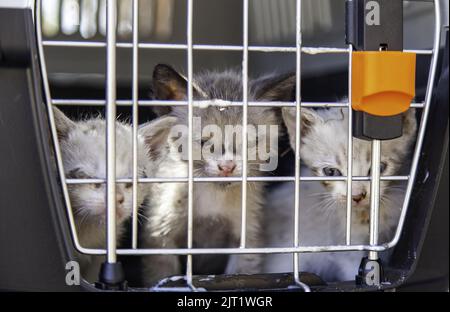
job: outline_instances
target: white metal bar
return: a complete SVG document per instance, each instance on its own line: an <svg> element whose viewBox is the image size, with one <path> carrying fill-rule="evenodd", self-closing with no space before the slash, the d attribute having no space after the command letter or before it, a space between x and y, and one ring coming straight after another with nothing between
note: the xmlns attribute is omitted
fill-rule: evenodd
<svg viewBox="0 0 450 312"><path fill-rule="evenodd" d="M187 5L187 56L188 78L188 153L188 211L187 242L187 247L192 249L193 243L193 193L194 189L193 168L193 108L192 104L193 100L193 0L188 0ZM193 265L192 260L192 254L187 254L186 271L186 278L188 286L195 289L192 278L193 273L192 268Z"/></svg>
<svg viewBox="0 0 450 312"><path fill-rule="evenodd" d="M45 53L42 42L41 0L37 0L36 5L36 30L39 56L44 92L45 99L47 107L47 111L49 116L49 121L52 139L55 148L55 152L58 174L61 180L61 187L69 223L70 227L70 232L76 249L82 253L89 253L89 249L85 248L80 244L74 218L71 202L66 182L64 168L58 136L56 126L51 99L51 95L46 65Z"/></svg>
<svg viewBox="0 0 450 312"><path fill-rule="evenodd" d="M105 48L107 43L103 42L85 41L74 41L46 40L42 42L42 43L44 47L77 47L82 48L86 47L93 48Z"/></svg>
<svg viewBox="0 0 450 312"><path fill-rule="evenodd" d="M107 45L106 102L106 144L107 148L106 163L107 175L106 184L107 194L106 192L107 214L107 263L114 263L117 261L116 250L116 177L116 137L115 133L116 123L116 37L117 0L109 0L107 4Z"/></svg>
<svg viewBox="0 0 450 312"><path fill-rule="evenodd" d="M424 102L420 103L411 103L410 107L413 108L424 108L424 104L425 106Z"/></svg>
<svg viewBox="0 0 450 312"><path fill-rule="evenodd" d="M299 234L300 190L300 168L301 164L300 162L301 122L301 65L302 43L302 31L301 27L302 17L302 0L296 0L296 100L296 125L295 156L295 177L294 208L294 247L299 247ZM303 288L305 292L310 292L309 286L301 282L299 268L299 254L293 252L293 268L294 282L299 286Z"/></svg>
<svg viewBox="0 0 450 312"><path fill-rule="evenodd" d="M64 47L97 48L106 47L106 42L90 41L77 41L55 40L43 40L43 45L47 47ZM316 54L326 54L347 53L350 51L346 48L320 47L302 47L302 53L315 55ZM192 47L195 50L226 51L243 51L244 47L239 45L217 45L197 44ZM295 47L267 46L248 46L248 51L255 52L264 52L295 53L298 49ZM189 46L185 44L172 44L150 43L139 43L139 48L146 49L171 49L186 50ZM431 55L433 50L407 50L409 49L403 51L423 55ZM131 48L133 47L132 43L121 42L116 44L118 48Z"/></svg>
<svg viewBox="0 0 450 312"><path fill-rule="evenodd" d="M370 210L370 245L378 245L379 227L379 218L380 196L380 168L381 146L381 140L372 140L371 175L371 187ZM369 252L369 260L378 260L378 252Z"/></svg>
<svg viewBox="0 0 450 312"><path fill-rule="evenodd" d="M132 58L132 108L132 118L133 140L132 145L133 161L132 165L133 169L132 184L132 248L136 250L138 243L138 166L138 111L139 85L138 81L139 69L139 52L138 48L139 34L139 15L138 0L133 0L132 7L132 39L133 43Z"/></svg>
<svg viewBox="0 0 450 312"><path fill-rule="evenodd" d="M53 105L69 106L73 105L80 106L104 106L107 101L99 99L94 100L90 99L55 99L51 101ZM172 106L187 106L189 102L185 101L173 101L151 100L139 100L138 103L139 106L165 106L163 105ZM130 100L117 100L116 102L117 106L133 106L133 99Z"/></svg>
<svg viewBox="0 0 450 312"><path fill-rule="evenodd" d="M413 53L420 55L431 55L433 54L433 50L423 50L425 49L419 50L410 50L406 49L408 50L404 50L404 52Z"/></svg>
<svg viewBox="0 0 450 312"><path fill-rule="evenodd" d="M51 101L53 105L68 106L74 105L79 106L105 106L105 100L97 99L99 100L85 99L55 99ZM188 101L176 101L154 100L138 100L138 106L188 106ZM348 108L348 103L340 102L302 102L299 106L307 108ZM296 107L296 102L279 102L275 101L271 102L263 101L260 102L248 101L248 107ZM193 101L192 105L195 107L204 107L206 102L211 106L242 106L244 102L236 101L206 101L202 100L200 101ZM133 106L133 100L116 100L117 106ZM424 103L411 103L411 108L423 108Z"/></svg>
<svg viewBox="0 0 450 312"><path fill-rule="evenodd" d="M246 245L247 212L247 177L248 173L247 170L248 166L247 162L247 158L248 135L247 137L248 127L247 123L248 121L248 14L248 0L243 0L243 43L242 66L242 96L243 100L242 113L243 111L242 120L242 172L241 205L241 234L240 247L245 249Z"/></svg>
<svg viewBox="0 0 450 312"><path fill-rule="evenodd" d="M295 176L276 177L276 176L262 176L258 177L247 177L247 182L295 182L296 178ZM203 183L226 182L243 182L243 177L194 177L193 182ZM138 183L179 183L188 182L188 177L181 177L177 178L137 178ZM300 176L300 182L320 182L327 181L332 182L343 181L347 181L346 176L336 177L330 177L326 176L322 177L310 176ZM66 184L98 184L105 183L107 179L66 179ZM383 176L379 178L382 181L408 181L410 176ZM363 177L352 176L352 181L370 181L371 177L367 176ZM121 179L116 179L117 183L133 183L133 178L123 178Z"/></svg>
<svg viewBox="0 0 450 312"><path fill-rule="evenodd" d="M263 254L306 253L335 252L362 251L374 251L381 252L387 250L389 247L385 244L376 246L368 245L337 245L315 246L284 247L264 248L201 248L170 248L148 249L117 249L117 255L131 255L135 256L144 255L192 255L225 254ZM106 254L106 249L84 249L82 254L99 255Z"/></svg>
<svg viewBox="0 0 450 312"><path fill-rule="evenodd" d="M430 109L437 73L441 34L441 5L439 0L434 0L435 14L435 21L434 40L433 51L426 94L425 99L425 103L423 111L415 149L411 165L410 178L407 187L401 213L394 238L387 244L388 248L394 247L398 243L403 227L408 209L408 207L414 184L417 172L417 168L421 154L422 147L424 139L428 117Z"/></svg>
<svg viewBox="0 0 450 312"><path fill-rule="evenodd" d="M301 121L301 53L300 53L302 45L301 28L301 0L296 0L296 92L295 96L296 104L295 109L296 107L295 150L295 160L294 167L295 165L294 210L294 231L293 235L294 247L299 247L299 208L300 186L300 163ZM300 282L299 269L299 255L294 253L293 255L293 271L295 284Z"/></svg>
<svg viewBox="0 0 450 312"><path fill-rule="evenodd" d="M348 75L348 97L349 101L348 112L348 129L347 152L347 183L346 206L346 244L349 245L351 244L351 228L352 206L352 177L353 173L352 169L353 165L353 125L352 123L353 113L351 105L352 101L352 57L353 49L352 44L349 44L348 66L349 70Z"/></svg>

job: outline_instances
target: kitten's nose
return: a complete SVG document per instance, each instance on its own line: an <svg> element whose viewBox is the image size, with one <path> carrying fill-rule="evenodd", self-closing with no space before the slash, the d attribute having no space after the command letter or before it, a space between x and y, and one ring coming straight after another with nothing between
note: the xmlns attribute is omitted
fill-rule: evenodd
<svg viewBox="0 0 450 312"><path fill-rule="evenodd" d="M116 196L117 203L122 204L123 204L124 200L124 195L119 193L117 193Z"/></svg>
<svg viewBox="0 0 450 312"><path fill-rule="evenodd" d="M220 170L220 174L226 176L232 174L236 167L236 164L232 161L226 161L219 164L218 165L218 169Z"/></svg>
<svg viewBox="0 0 450 312"><path fill-rule="evenodd" d="M357 195L352 196L354 202L355 201L357 203L358 203L364 199L365 199L367 194L365 191Z"/></svg>

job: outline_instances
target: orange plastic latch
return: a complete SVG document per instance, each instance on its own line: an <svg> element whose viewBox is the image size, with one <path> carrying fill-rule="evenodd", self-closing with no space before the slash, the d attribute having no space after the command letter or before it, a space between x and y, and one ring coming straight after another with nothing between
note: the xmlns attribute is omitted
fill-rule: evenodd
<svg viewBox="0 0 450 312"><path fill-rule="evenodd" d="M352 107L354 110L361 111L378 116L392 116L397 115L408 110L411 102L415 95L415 80L416 54L410 53L391 51L363 51L359 52L353 52L352 59Z"/></svg>

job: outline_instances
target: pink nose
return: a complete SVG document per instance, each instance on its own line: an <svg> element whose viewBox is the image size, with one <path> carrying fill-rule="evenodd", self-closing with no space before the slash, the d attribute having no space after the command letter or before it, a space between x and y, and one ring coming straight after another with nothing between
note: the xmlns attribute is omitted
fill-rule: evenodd
<svg viewBox="0 0 450 312"><path fill-rule="evenodd" d="M353 201L356 201L354 202L358 203L364 199L365 199L367 194L366 192L363 192L357 195L353 195L352 197Z"/></svg>
<svg viewBox="0 0 450 312"><path fill-rule="evenodd" d="M236 164L232 161L228 161L220 164L218 164L218 169L220 170L220 174L226 176L232 174L236 167Z"/></svg>

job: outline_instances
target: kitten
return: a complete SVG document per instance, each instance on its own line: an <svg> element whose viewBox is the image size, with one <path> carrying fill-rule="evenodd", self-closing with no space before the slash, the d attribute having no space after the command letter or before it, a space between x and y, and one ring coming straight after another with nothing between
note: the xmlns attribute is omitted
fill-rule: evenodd
<svg viewBox="0 0 450 312"><path fill-rule="evenodd" d="M241 182L229 182L211 183L195 183L193 192L194 208L193 244L195 248L217 248L238 247L241 234ZM223 134L228 126L242 126L242 107L210 105L206 107L194 107L194 119L202 125L194 126L194 154L207 151L212 153L211 157L205 157L202 153L194 162L194 177L238 177L242 176L241 145L241 133L236 133L234 139L228 140L219 134L212 135L207 129L214 128ZM148 215L149 221L146 227L145 246L155 248L186 248L187 238L187 183L162 183L152 188ZM147 133L147 137L158 137L159 147L153 146L149 149L159 152L153 157L158 159L157 177L187 177L188 164L186 155L187 135L170 135L171 129L174 125L185 127L188 123L186 107L173 107L168 115L154 121L153 134ZM248 142L249 152L261 145L269 148L268 152L270 161L261 159L259 151L256 158L248 161L248 176L260 176L266 173L261 170L263 165L274 165L271 161L277 157L278 137L278 126L281 120L280 112L272 108L248 107L248 126L276 126L275 136L264 137L260 135L250 136ZM193 84L194 88L194 99L203 100L210 104L215 100L242 101L242 79L240 74L232 71L224 72L207 72L195 77ZM236 257L235 267L229 266L229 257L221 255L201 255L193 257L194 274L221 274L225 270L229 273L254 273L260 271L261 261L260 255L244 255ZM264 200L264 183L247 182L247 247L258 247L262 245L261 223ZM167 65L158 65L154 71L154 90L156 99L171 100L186 100L187 83L185 78ZM267 77L249 81L249 100L284 100L291 89L293 79L291 75L276 77ZM162 278L183 273L183 263L181 257L158 255L144 258L146 282L150 286ZM154 129L162 129L158 134L154 133ZM185 147L180 149L180 141Z"/></svg>
<svg viewBox="0 0 450 312"><path fill-rule="evenodd" d="M347 129L348 121L347 112L339 109L321 110L302 109L300 155L304 166L302 175L327 176L336 176L347 175ZM345 244L346 216L346 181L336 182L301 182L300 217L300 244L304 246ZM301 254L301 270L319 274L327 281L344 280L353 280L365 252L347 253ZM412 144L415 140L416 126L415 110L411 109L404 115L404 132L401 138L382 142L381 173L386 176L397 175L408 159ZM292 183L285 185L270 195L267 212L276 220L271 226L275 234L271 244L281 246L292 244L293 228L293 220L285 216L294 210L294 187ZM404 192L401 186L393 182L382 181L380 187L380 212L379 239L380 243L388 242L393 236L401 210ZM370 181L352 183L352 244L369 244L370 190ZM353 176L370 176L371 158L371 142L354 138L353 143ZM289 133L291 146L295 148L295 109L283 108L283 117ZM274 262L284 263L278 269L292 271L292 255L268 257L267 271L277 271ZM287 240L283 242L276 239L277 235Z"/></svg>
<svg viewBox="0 0 450 312"><path fill-rule="evenodd" d="M66 178L73 179L82 179L89 178L106 179L106 141L105 137L106 123L103 118L95 118L74 122L66 116L59 109L54 108L55 121L60 144L64 169ZM69 184L68 189L80 245L86 248L106 248L106 206L105 202L106 194L106 184ZM120 122L116 122L116 170L117 178L130 178L132 174L132 130L130 125ZM117 241L120 242L125 232L125 224L132 214L132 183L116 184L117 212ZM83 277L90 281L96 281L100 264L104 258L78 254ZM146 148L143 137L138 136L138 176L143 178L152 167L146 156ZM139 184L137 193L138 197L138 205L142 205L144 201L146 188Z"/></svg>

